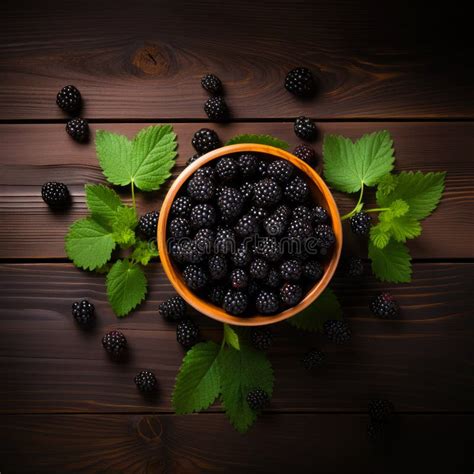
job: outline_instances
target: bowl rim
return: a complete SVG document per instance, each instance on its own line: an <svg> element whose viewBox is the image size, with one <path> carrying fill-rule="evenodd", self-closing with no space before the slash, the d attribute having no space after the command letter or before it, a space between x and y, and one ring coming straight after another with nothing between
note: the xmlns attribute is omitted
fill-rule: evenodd
<svg viewBox="0 0 474 474"><path fill-rule="evenodd" d="M211 318L220 322L238 326L261 326L276 323L290 318L301 312L316 300L326 288L335 273L341 254L343 238L341 218L337 205L331 192L323 180L313 168L286 150L267 145L251 143L243 143L224 146L203 155L184 169L173 182L166 195L161 206L157 232L157 240L161 263L170 282L179 295L191 306L199 312ZM273 315L257 315L249 317L242 317L230 315L220 308L202 299L186 286L181 277L176 271L169 256L166 235L168 218L173 201L183 185L195 171L210 161L223 156L240 152L251 152L262 153L278 157L287 160L303 172L317 187L322 195L331 218L333 228L336 239L332 256L322 278L315 284L301 301L295 306Z"/></svg>

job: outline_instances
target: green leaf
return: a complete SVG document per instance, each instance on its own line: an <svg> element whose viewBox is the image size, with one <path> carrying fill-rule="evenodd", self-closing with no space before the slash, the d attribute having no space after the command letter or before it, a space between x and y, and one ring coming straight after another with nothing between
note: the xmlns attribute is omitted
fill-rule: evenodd
<svg viewBox="0 0 474 474"><path fill-rule="evenodd" d="M213 342L207 341L196 345L188 351L183 360L183 362L177 377L175 386L172 397L172 404L177 414L185 414L206 409L213 403L220 393L220 379L217 358L219 351L219 346Z"/></svg>
<svg viewBox="0 0 474 474"><path fill-rule="evenodd" d="M392 144L392 139L387 131L380 131L371 134L365 135L355 143L345 137L334 135L326 135L323 143L324 169L325 178L331 186L340 191L351 193L359 191L362 186L374 186L385 175L392 170L394 160Z"/></svg>
<svg viewBox="0 0 474 474"><path fill-rule="evenodd" d="M65 250L67 255L73 262L78 267L88 270L93 270L102 267L111 257L112 252L116 245L111 233L103 224L98 222L91 218L84 218L73 223L70 227L68 233L65 238Z"/></svg>
<svg viewBox="0 0 474 474"><path fill-rule="evenodd" d="M138 217L136 211L133 207L123 206L118 208L112 221L113 239L124 248L128 248L135 243L136 239L134 230L138 223Z"/></svg>
<svg viewBox="0 0 474 474"><path fill-rule="evenodd" d="M372 226L370 230L370 238L373 243L377 248L381 249L385 247L388 243L390 239L390 234L388 230L389 225L388 227L385 222L381 222L376 225Z"/></svg>
<svg viewBox="0 0 474 474"><path fill-rule="evenodd" d="M127 260L118 260L112 267L107 276L106 282L108 298L116 315L121 317L127 314L139 304L145 297L147 290L147 282L146 277L142 269L137 265Z"/></svg>
<svg viewBox="0 0 474 474"><path fill-rule="evenodd" d="M240 350L240 347L239 338L237 334L233 328L227 324L224 324L224 336L226 343L227 343L232 347L237 350Z"/></svg>
<svg viewBox="0 0 474 474"><path fill-rule="evenodd" d="M388 194L395 189L397 182L396 176L390 173L389 173L385 175L379 180L377 187L377 192L381 193L381 195L386 195Z"/></svg>
<svg viewBox="0 0 474 474"><path fill-rule="evenodd" d="M278 148L286 150L289 148L289 144L282 140L272 136L268 135L246 134L242 134L234 137L227 141L226 145L230 145L244 143L254 143L272 146Z"/></svg>
<svg viewBox="0 0 474 474"><path fill-rule="evenodd" d="M322 330L324 324L326 320L335 320L342 319L342 308L334 292L328 287L319 297L315 302L292 318L288 319L288 323L300 329L311 331L315 331Z"/></svg>
<svg viewBox="0 0 474 474"><path fill-rule="evenodd" d="M419 236L422 230L421 224L416 220L408 216L401 216L403 217L394 218L390 223L390 232L394 239L400 242L406 242L407 239L412 239Z"/></svg>
<svg viewBox="0 0 474 474"><path fill-rule="evenodd" d="M87 205L92 214L92 217L98 220L102 220L108 224L114 217L117 210L122 204L119 195L112 189L103 185L91 185L89 184L85 186Z"/></svg>
<svg viewBox="0 0 474 474"><path fill-rule="evenodd" d="M400 217L406 214L409 210L409 206L405 201L401 199L397 199L391 203L389 212L395 217Z"/></svg>
<svg viewBox="0 0 474 474"><path fill-rule="evenodd" d="M376 277L382 281L398 283L410 282L412 270L411 267L411 257L406 245L392 240L382 249L377 248L370 240L368 252L372 263L372 270Z"/></svg>
<svg viewBox="0 0 474 474"><path fill-rule="evenodd" d="M240 344L240 351L230 347L225 348L220 354L218 360L221 383L221 389L223 405L227 415L235 429L242 433L246 432L256 419L257 415L255 411L251 410L247 403L246 398L249 391L256 388L261 388L271 397L273 390L274 377L272 368L269 361L263 352L257 351L244 344Z"/></svg>
<svg viewBox="0 0 474 474"><path fill-rule="evenodd" d="M139 240L136 244L133 251L131 256L132 260L136 262L146 266L153 257L157 257L159 254L158 250L154 241L147 241Z"/></svg>

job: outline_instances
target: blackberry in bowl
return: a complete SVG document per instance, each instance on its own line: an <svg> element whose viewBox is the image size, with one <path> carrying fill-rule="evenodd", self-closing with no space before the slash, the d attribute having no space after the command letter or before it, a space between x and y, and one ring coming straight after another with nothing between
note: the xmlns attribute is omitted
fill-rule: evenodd
<svg viewBox="0 0 474 474"><path fill-rule="evenodd" d="M166 274L180 296L199 312L219 321L240 326L258 326L275 323L294 316L311 304L324 290L333 276L339 260L342 246L342 230L339 212L332 195L324 182L314 169L294 155L281 149L259 144L238 144L218 148L203 155L188 165L175 181L167 193L160 211L157 238L162 263ZM183 214L177 224L174 210L183 201L190 205L189 213ZM201 238L204 230L207 238Z"/></svg>

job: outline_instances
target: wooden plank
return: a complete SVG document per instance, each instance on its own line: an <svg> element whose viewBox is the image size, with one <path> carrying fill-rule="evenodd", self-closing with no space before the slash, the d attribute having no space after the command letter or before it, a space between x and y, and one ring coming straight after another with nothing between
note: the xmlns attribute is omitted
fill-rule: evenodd
<svg viewBox="0 0 474 474"><path fill-rule="evenodd" d="M244 436L234 431L223 414L185 416L141 415L116 415L0 416L0 468L2 472L31 473L71 472L78 473L86 472L169 473L234 472L241 473L296 472L353 473L365 474L369 472L398 473L402 472L411 473L421 472L458 474L470 472L473 463L472 446L474 439L472 428L472 416L450 415L397 415L389 440L382 446L371 446L365 435L367 415L288 414L284 415L264 414L250 432Z"/></svg>
<svg viewBox="0 0 474 474"><path fill-rule="evenodd" d="M173 293L161 269L156 266L150 272L150 296L137 312L124 319L116 319L106 300L103 277L84 273L64 264L0 265L0 371L5 382L0 386L0 410L5 413L75 412L80 411L104 412L157 410L171 411L170 397L183 352L175 340L174 325L165 323L157 313L158 303ZM320 336L300 332L283 323L275 327L275 343L269 354L274 366L277 380L272 405L272 410L362 411L371 397L387 396L403 411L471 411L474 397L474 384L472 367L474 324L470 309L472 298L471 276L474 264L415 264L413 283L408 285L381 285L369 277L360 279L357 285L343 278L338 279L335 287L354 332L353 342L346 346L333 346ZM368 301L383 288L394 294L403 309L400 321L384 321L373 318L368 309ZM115 328L122 330L128 338L131 350L130 360L124 364L114 364L107 358L100 341L103 334ZM97 306L98 324L94 331L87 334L76 327L70 313L71 302L86 297ZM133 385L133 375L144 367L156 371L160 388L157 399L143 400ZM328 353L328 366L310 376L301 366L300 358L313 345ZM220 325L202 316L194 316L203 330L204 338L221 339Z"/></svg>
<svg viewBox="0 0 474 474"><path fill-rule="evenodd" d="M0 258L49 258L64 257L63 239L70 223L86 214L83 189L83 184L90 182L101 182L103 178L97 163L93 144L81 145L70 140L60 124L52 125L0 125L0 132ZM327 133L339 133L355 138L373 130L389 129L394 138L398 170L448 171L445 196L437 212L425 221L423 236L411 245L414 258L434 257L445 258L474 257L471 235L474 231L474 215L470 210L473 204L473 191L474 167L468 151L474 148L474 124L466 123L320 123L321 136ZM298 144L290 123L240 123L215 127L224 141L237 134L253 132L273 134L289 141L293 145ZM70 212L52 213L41 200L40 189L42 184L49 180L65 181L72 190L74 203ZM180 156L175 170L175 176L179 173L187 159L193 152L190 142L193 133L204 124L175 124L178 135ZM131 136L145 124L93 124L94 131L103 128ZM167 186L163 191L148 194L140 199L140 209L159 208ZM352 208L354 199L341 195L336 195L342 213ZM322 146L320 140L316 146L320 152ZM350 231L345 234L350 239Z"/></svg>
<svg viewBox="0 0 474 474"><path fill-rule="evenodd" d="M325 118L473 117L472 100L473 69L466 64L470 56L468 26L463 27L462 14L434 6L428 10L412 2L398 2L387 9L381 8L372 1L290 2L283 0L264 2L240 1L238 5L213 1L172 3L167 1L141 2L139 7L125 0L107 0L95 3L92 8L75 9L72 16L70 2L52 0L45 5L29 0L23 2L5 2L0 17L0 120L64 118L54 101L57 90L65 84L74 83L80 88L86 100L85 115L91 118L205 118L201 105L207 97L198 80L208 71L216 72L224 81L229 104L235 118L272 117L292 117L303 114ZM282 88L287 70L299 65L310 66L320 81L320 92L315 100L304 102L296 99ZM449 34L449 24L457 25L455 34Z"/></svg>

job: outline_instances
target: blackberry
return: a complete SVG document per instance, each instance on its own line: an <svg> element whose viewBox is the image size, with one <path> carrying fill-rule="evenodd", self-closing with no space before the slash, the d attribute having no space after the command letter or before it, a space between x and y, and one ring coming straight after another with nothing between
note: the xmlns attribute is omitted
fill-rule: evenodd
<svg viewBox="0 0 474 474"><path fill-rule="evenodd" d="M187 192L189 196L193 199L198 202L204 202L208 201L214 197L215 191L215 185L212 179L201 175L196 175L190 179L187 185Z"/></svg>
<svg viewBox="0 0 474 474"><path fill-rule="evenodd" d="M299 261L295 259L290 259L292 260L287 260L282 263L280 267L280 272L283 279L289 281L297 281L301 278L303 270L302 265Z"/></svg>
<svg viewBox="0 0 474 474"><path fill-rule="evenodd" d="M88 123L85 119L81 118L75 118L70 120L66 124L66 132L76 141L82 143L88 141L89 135L89 127Z"/></svg>
<svg viewBox="0 0 474 474"><path fill-rule="evenodd" d="M195 171L194 176L195 177L199 177L197 176L208 178L214 181L216 173L214 169L210 166L202 166Z"/></svg>
<svg viewBox="0 0 474 474"><path fill-rule="evenodd" d="M259 313L266 314L270 314L278 312L279 308L279 301L278 297L276 293L270 290L261 289L256 296L255 303L256 308Z"/></svg>
<svg viewBox="0 0 474 474"><path fill-rule="evenodd" d="M265 207L272 206L278 203L282 198L282 190L278 183L273 180L268 178L264 178L256 183L254 186L254 201L257 206L261 206Z"/></svg>
<svg viewBox="0 0 474 474"><path fill-rule="evenodd" d="M363 275L364 271L364 264L362 258L352 256L347 258L343 265L346 273L349 277L359 277Z"/></svg>
<svg viewBox="0 0 474 474"><path fill-rule="evenodd" d="M102 339L102 344L107 353L114 358L118 359L124 355L126 351L127 347L127 341L124 335L119 331L114 330L104 335Z"/></svg>
<svg viewBox="0 0 474 474"><path fill-rule="evenodd" d="M190 157L186 162L186 167L193 163L199 158L202 156L200 153L196 153Z"/></svg>
<svg viewBox="0 0 474 474"><path fill-rule="evenodd" d="M205 203L202 204L198 204L191 209L190 218L190 224L193 228L198 229L205 227L211 227L215 225L216 219L216 210L212 205Z"/></svg>
<svg viewBox="0 0 474 474"><path fill-rule="evenodd" d="M290 283L285 283L280 289L280 301L287 306L294 306L300 302L303 296L303 290L301 286L296 284Z"/></svg>
<svg viewBox="0 0 474 474"><path fill-rule="evenodd" d="M289 181L292 176L294 172L294 166L290 163L284 160L275 160L269 164L266 173L266 177L272 178L278 182L283 184Z"/></svg>
<svg viewBox="0 0 474 474"><path fill-rule="evenodd" d="M258 327L251 330L250 335L250 341L253 347L255 347L257 350L264 351L268 350L271 346L273 341L273 335L271 331L268 327L264 326L262 327Z"/></svg>
<svg viewBox="0 0 474 474"><path fill-rule="evenodd" d="M248 392L246 399L247 403L252 410L258 411L266 407L269 403L269 397L267 393L263 390L259 388L256 388Z"/></svg>
<svg viewBox="0 0 474 474"><path fill-rule="evenodd" d="M309 220L303 219L294 219L289 225L287 230L287 234L289 238L300 241L304 241L313 235L313 229Z"/></svg>
<svg viewBox="0 0 474 474"><path fill-rule="evenodd" d="M157 239L157 228L159 216L159 211L151 211L140 217L138 225L139 232L148 240Z"/></svg>
<svg viewBox="0 0 474 474"><path fill-rule="evenodd" d="M312 211L313 215L313 222L315 225L319 224L323 224L327 222L329 219L329 215L327 211L323 207L319 206L315 206Z"/></svg>
<svg viewBox="0 0 474 474"><path fill-rule="evenodd" d="M258 161L257 166L257 175L261 178L262 178L266 177L266 173L268 166L268 162L265 160L262 159Z"/></svg>
<svg viewBox="0 0 474 474"><path fill-rule="evenodd" d="M207 128L203 128L194 133L192 140L192 144L195 149L199 153L203 154L216 149L220 147L221 143L219 138L217 134L214 130Z"/></svg>
<svg viewBox="0 0 474 474"><path fill-rule="evenodd" d="M251 279L249 282L247 289L247 292L248 296L253 297L255 297L261 290L262 289L258 282L255 280Z"/></svg>
<svg viewBox="0 0 474 474"><path fill-rule="evenodd" d="M252 153L247 153L239 155L237 162L242 176L245 179L253 178L257 172L258 168L258 159L256 155Z"/></svg>
<svg viewBox="0 0 474 474"><path fill-rule="evenodd" d="M201 290L207 285L208 281L208 277L205 271L200 267L196 265L190 264L184 268L182 275L185 282L188 287L193 290Z"/></svg>
<svg viewBox="0 0 474 474"><path fill-rule="evenodd" d="M210 120L218 122L227 120L229 116L229 111L226 103L223 97L219 96L214 96L216 97L211 97L207 99L204 105L204 110L206 114Z"/></svg>
<svg viewBox="0 0 474 474"><path fill-rule="evenodd" d="M140 392L147 393L152 392L156 389L157 381L156 377L154 373L148 370L142 370L134 377L134 381L136 385Z"/></svg>
<svg viewBox="0 0 474 474"><path fill-rule="evenodd" d="M324 332L327 338L332 342L339 344L343 344L349 342L352 336L352 332L345 320L327 320L324 324Z"/></svg>
<svg viewBox="0 0 474 474"><path fill-rule="evenodd" d="M202 263L206 256L206 248L198 244L197 240L188 240L190 239L184 240L181 242L182 254L183 262L193 264Z"/></svg>
<svg viewBox="0 0 474 474"><path fill-rule="evenodd" d="M230 275L230 283L233 289L242 289L247 287L248 285L249 279L248 275L245 270L244 270L240 268L233 269Z"/></svg>
<svg viewBox="0 0 474 474"><path fill-rule="evenodd" d="M200 334L199 327L190 319L184 319L178 322L176 330L176 334L177 342L182 345L186 349L188 349L195 345L198 342Z"/></svg>
<svg viewBox="0 0 474 474"><path fill-rule="evenodd" d="M293 153L294 155L306 163L310 165L318 163L317 162L317 158L316 151L311 146L304 144L300 144L294 148Z"/></svg>
<svg viewBox="0 0 474 474"><path fill-rule="evenodd" d="M369 233L371 225L371 218L367 213L360 211L350 218L350 223L351 229L353 233L359 236L367 236Z"/></svg>
<svg viewBox="0 0 474 474"><path fill-rule="evenodd" d="M239 189L242 195L244 202L249 202L253 195L254 184L250 182L244 182L240 187Z"/></svg>
<svg viewBox="0 0 474 474"><path fill-rule="evenodd" d="M285 198L294 203L300 203L305 201L309 194L309 188L306 182L299 176L297 176L285 185L284 192Z"/></svg>
<svg viewBox="0 0 474 474"><path fill-rule="evenodd" d="M386 424L377 422L369 422L367 426L367 437L371 442L376 443L383 442L387 435L387 428Z"/></svg>
<svg viewBox="0 0 474 474"><path fill-rule="evenodd" d="M254 278L258 280L262 280L265 279L268 274L270 268L268 263L264 260L260 258L256 258L251 262L249 270L250 275Z"/></svg>
<svg viewBox="0 0 474 474"><path fill-rule="evenodd" d="M305 369L310 370L320 367L324 365L325 359L325 354L319 350L313 349L305 354L302 359L302 363Z"/></svg>
<svg viewBox="0 0 474 474"><path fill-rule="evenodd" d="M301 97L310 97L314 95L316 87L316 84L313 76L310 70L304 67L298 67L289 71L285 79L285 88L291 93Z"/></svg>
<svg viewBox="0 0 474 474"><path fill-rule="evenodd" d="M227 272L227 261L225 257L221 255L214 255L209 258L208 264L209 272L212 279L217 280L221 279L225 277Z"/></svg>
<svg viewBox="0 0 474 474"><path fill-rule="evenodd" d="M186 253L182 242L170 241L169 246L169 251L170 255L177 263L181 263L181 264L186 262Z"/></svg>
<svg viewBox="0 0 474 474"><path fill-rule="evenodd" d="M376 399L370 401L368 407L369 414L372 421L382 423L388 423L393 414L394 410L394 406L389 400L383 399Z"/></svg>
<svg viewBox="0 0 474 474"><path fill-rule="evenodd" d="M44 202L53 208L63 208L70 204L70 194L68 188L65 184L57 182L48 182L43 184L41 192L42 198Z"/></svg>
<svg viewBox="0 0 474 474"><path fill-rule="evenodd" d="M218 229L216 235L214 246L216 252L220 253L225 255L234 253L236 248L236 239L235 234L233 230L225 227Z"/></svg>
<svg viewBox="0 0 474 474"><path fill-rule="evenodd" d="M93 304L86 300L75 302L72 305L72 314L77 323L81 326L86 328L90 327L94 324L95 320L95 308Z"/></svg>
<svg viewBox="0 0 474 474"><path fill-rule="evenodd" d="M314 231L314 235L316 243L319 247L329 249L335 242L335 235L332 229L329 225L325 224L320 224L315 227Z"/></svg>
<svg viewBox="0 0 474 474"><path fill-rule="evenodd" d="M178 295L171 297L161 303L158 308L160 315L165 319L169 321L177 321L182 319L185 317L187 308L184 299Z"/></svg>
<svg viewBox="0 0 474 474"><path fill-rule="evenodd" d="M237 235L243 238L256 234L259 226L257 220L253 216L246 214L241 217L237 222L237 224L233 227Z"/></svg>
<svg viewBox="0 0 474 474"><path fill-rule="evenodd" d="M229 181L236 178L239 172L239 168L236 162L233 157L227 156L223 156L225 157L220 158L217 163L215 169L217 176L223 181Z"/></svg>
<svg viewBox="0 0 474 474"><path fill-rule="evenodd" d="M210 289L210 290L208 294L208 298L209 298L211 302L217 306L221 307L223 303L225 294L226 294L226 290L224 287L220 286L215 286Z"/></svg>
<svg viewBox="0 0 474 474"><path fill-rule="evenodd" d="M262 222L267 216L268 218L268 211L264 208L256 206L252 206L249 210L249 214L253 216L257 219L258 222Z"/></svg>
<svg viewBox="0 0 474 474"><path fill-rule="evenodd" d="M215 234L213 230L208 228L202 228L195 234L194 239L199 249L202 249L203 252L210 253L212 249L214 242L215 238Z"/></svg>
<svg viewBox="0 0 474 474"><path fill-rule="evenodd" d="M269 272L267 276L264 281L264 284L271 288L276 288L280 287L281 283L281 277L280 273L276 270L272 268Z"/></svg>
<svg viewBox="0 0 474 474"><path fill-rule="evenodd" d="M170 210L171 215L175 217L180 217L189 218L192 206L192 200L187 196L181 196L176 198L172 204ZM158 217L158 213L156 213L157 219ZM153 235L156 233L154 231Z"/></svg>
<svg viewBox="0 0 474 474"><path fill-rule="evenodd" d="M271 237L262 237L257 240L254 246L254 255L261 257L270 262L276 262L282 257L282 253L279 245L276 239Z"/></svg>
<svg viewBox="0 0 474 474"><path fill-rule="evenodd" d="M224 297L223 304L223 309L228 313L234 315L241 315L246 311L248 303L247 295L241 291L232 290L228 290Z"/></svg>
<svg viewBox="0 0 474 474"><path fill-rule="evenodd" d="M372 299L369 305L371 312L376 316L383 319L398 319L400 312L400 308L397 302L393 298L391 294L385 293L381 293Z"/></svg>
<svg viewBox="0 0 474 474"><path fill-rule="evenodd" d="M279 217L275 214L274 214L269 217L265 219L263 224L265 232L270 236L274 237L278 237L284 234L286 230L287 226L287 220Z"/></svg>
<svg viewBox="0 0 474 474"><path fill-rule="evenodd" d="M276 209L274 213L276 217L281 219L288 220L291 215L292 211L290 207L289 206L285 204L280 204Z"/></svg>
<svg viewBox="0 0 474 474"><path fill-rule="evenodd" d="M231 254L231 259L233 263L236 267L243 267L247 266L250 262L252 257L251 253L248 247L245 243L241 243L236 251Z"/></svg>
<svg viewBox="0 0 474 474"><path fill-rule="evenodd" d="M292 212L293 218L298 219L303 219L311 222L313 218L313 210L304 205L300 205L300 206L295 207Z"/></svg>
<svg viewBox="0 0 474 474"><path fill-rule="evenodd" d="M208 92L213 95L217 95L221 94L223 89L221 80L215 75L213 74L207 74L201 78L201 84L204 89Z"/></svg>
<svg viewBox="0 0 474 474"><path fill-rule="evenodd" d="M70 113L76 113L81 109L82 105L82 98L79 90L73 85L67 85L60 90L57 95L56 102L59 107L64 111Z"/></svg>
<svg viewBox="0 0 474 474"><path fill-rule="evenodd" d="M294 126L294 131L296 135L300 138L304 140L311 141L315 141L317 134L317 129L314 122L309 118L303 116L299 116L295 121Z"/></svg>
<svg viewBox="0 0 474 474"><path fill-rule="evenodd" d="M177 239L183 238L189 236L191 231L190 229L189 222L185 218L181 217L176 217L170 221L169 228L169 234L173 237Z"/></svg>
<svg viewBox="0 0 474 474"><path fill-rule="evenodd" d="M303 276L309 280L309 281L314 282L319 281L322 277L324 273L324 269L322 265L318 261L314 260L310 260L305 262L303 266Z"/></svg>
<svg viewBox="0 0 474 474"><path fill-rule="evenodd" d="M237 189L230 187L225 187L220 193L217 201L217 205L224 219L232 219L236 217L241 213L244 203L242 195Z"/></svg>

